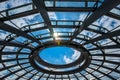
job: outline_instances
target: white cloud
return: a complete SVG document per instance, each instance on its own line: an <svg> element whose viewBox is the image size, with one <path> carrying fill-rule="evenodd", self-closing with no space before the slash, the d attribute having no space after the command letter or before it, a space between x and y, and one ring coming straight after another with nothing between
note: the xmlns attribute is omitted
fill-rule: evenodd
<svg viewBox="0 0 120 80"><path fill-rule="evenodd" d="M35 20L33 22L34 23L38 23L40 21L36 20L33 19L35 19L35 16L40 14L36 14L32 15L20 18L12 20L10 20L20 28L26 25L29 25L27 24L31 22L29 20ZM10 25L16 28L15 26L8 21L5 22L5 23Z"/></svg>
<svg viewBox="0 0 120 80"><path fill-rule="evenodd" d="M96 33L92 32L86 30L84 30L80 33L82 34L90 37L94 37L92 36L95 35L95 34Z"/></svg>
<svg viewBox="0 0 120 80"><path fill-rule="evenodd" d="M56 16L55 12L48 12L49 17L54 20L57 20L57 16Z"/></svg>
<svg viewBox="0 0 120 80"><path fill-rule="evenodd" d="M80 13L78 21L79 20L84 21L85 17L86 19L87 13Z"/></svg>
<svg viewBox="0 0 120 80"><path fill-rule="evenodd" d="M80 54L80 52L76 50L74 50L74 54L70 57L66 57L68 56L64 55L64 60L67 64L73 62L79 58Z"/></svg>
<svg viewBox="0 0 120 80"><path fill-rule="evenodd" d="M8 9L8 5L11 9L11 7L14 7L22 5L26 3L26 4L31 2L31 0L10 0L0 3L0 11L3 10Z"/></svg>
<svg viewBox="0 0 120 80"><path fill-rule="evenodd" d="M2 33L0 33L0 39L5 39L7 35Z"/></svg>
<svg viewBox="0 0 120 80"><path fill-rule="evenodd" d="M0 39L5 39L7 35L8 37L9 33L5 31L0 30Z"/></svg>
<svg viewBox="0 0 120 80"><path fill-rule="evenodd" d="M26 25L27 25L27 24L23 18L18 18L20 19L16 19L12 20L17 26L22 27Z"/></svg>
<svg viewBox="0 0 120 80"><path fill-rule="evenodd" d="M67 64L73 62L73 60L72 60L65 55L64 56L64 60Z"/></svg>
<svg viewBox="0 0 120 80"><path fill-rule="evenodd" d="M80 52L76 50L74 50L74 53L71 58L74 60L78 59L80 55Z"/></svg>
<svg viewBox="0 0 120 80"><path fill-rule="evenodd" d="M1 6L0 10L4 10L10 8L18 6L29 3L32 1L30 0L11 0L1 3L0 4L0 8ZM12 20L17 26L21 27L27 24L23 18L18 18L20 19L16 19ZM15 10L11 11L11 13L9 14L14 14L20 11L23 10L21 11L25 11L31 9L28 7L24 8L20 8L22 9L20 10L21 9L18 10L17 10L13 11ZM28 16L27 19L30 20L34 18L34 16ZM4 22L10 25L16 27L8 21Z"/></svg>
<svg viewBox="0 0 120 80"><path fill-rule="evenodd" d="M7 3L8 4L12 7L20 6L21 5L26 4L31 2L31 0L11 0L7 1Z"/></svg>
<svg viewBox="0 0 120 80"><path fill-rule="evenodd" d="M2 50L5 51L9 51L10 52L11 51L12 52L15 48L16 47L8 46L4 46L6 47Z"/></svg>
<svg viewBox="0 0 120 80"><path fill-rule="evenodd" d="M5 6L6 2L2 2L1 4L0 2L0 11L7 9L6 8L6 4Z"/></svg>
<svg viewBox="0 0 120 80"><path fill-rule="evenodd" d="M55 12L48 12L48 14L50 18L50 19L57 20L57 16L56 16ZM46 6L52 6L54 5L50 2L49 1L45 2Z"/></svg>
<svg viewBox="0 0 120 80"><path fill-rule="evenodd" d="M107 28L109 30L111 30L119 25L120 25L120 21L116 19L111 18L106 16L103 16L96 21L93 23L99 26L100 26Z"/></svg>
<svg viewBox="0 0 120 80"><path fill-rule="evenodd" d="M45 1L45 5L49 7L52 7L53 6L52 2L48 1Z"/></svg>

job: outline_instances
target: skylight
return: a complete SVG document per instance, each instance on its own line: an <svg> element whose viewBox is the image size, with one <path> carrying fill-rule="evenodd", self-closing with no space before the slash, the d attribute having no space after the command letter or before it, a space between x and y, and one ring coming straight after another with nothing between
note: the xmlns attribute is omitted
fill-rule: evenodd
<svg viewBox="0 0 120 80"><path fill-rule="evenodd" d="M56 46L58 47L53 47L47 48L39 52L39 56L45 61L51 64L61 65L66 64L72 63L73 62L79 58L80 54L80 52L76 50L75 50L72 48L67 47L63 46Z"/></svg>

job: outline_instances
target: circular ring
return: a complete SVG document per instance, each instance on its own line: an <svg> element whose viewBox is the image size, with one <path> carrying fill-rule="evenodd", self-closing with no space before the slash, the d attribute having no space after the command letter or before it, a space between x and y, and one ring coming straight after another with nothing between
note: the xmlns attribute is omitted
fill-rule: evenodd
<svg viewBox="0 0 120 80"><path fill-rule="evenodd" d="M65 68L72 67L79 64L83 61L83 54L85 53L82 53L83 52L85 52L81 49L78 50L81 51L81 52L81 54L77 60L71 63L63 65L59 65L51 64L47 62L46 62L42 59L40 58L38 53L40 52L38 51L33 54L34 58L38 63L48 67L55 68Z"/></svg>
<svg viewBox="0 0 120 80"><path fill-rule="evenodd" d="M48 63L42 60L38 55L39 50L36 50L30 57L30 61L32 66L36 68L37 70L50 74L59 74L57 75L61 74L59 75L63 74L67 74L65 73L70 74L71 74L82 70L86 68L90 63L91 61L90 56L87 50L81 46L77 44L72 43L67 46L70 47L71 47L76 49L82 51L81 54L81 55L75 62L63 65L56 65ZM38 63L37 65L35 61L37 61L39 64L48 68L52 68L59 69L66 68L64 69L69 68L70 68L76 65L76 66L80 66L76 68L71 70L65 71L60 71L52 70L48 70L40 66L38 66ZM54 43L54 42L50 44L46 44L48 45L45 47L56 46ZM65 43L63 44L62 45L62 46L66 44ZM42 48L39 49L42 50Z"/></svg>

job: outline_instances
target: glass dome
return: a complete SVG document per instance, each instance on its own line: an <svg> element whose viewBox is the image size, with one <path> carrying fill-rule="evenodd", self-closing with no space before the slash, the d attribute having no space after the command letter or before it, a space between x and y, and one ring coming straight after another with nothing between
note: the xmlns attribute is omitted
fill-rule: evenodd
<svg viewBox="0 0 120 80"><path fill-rule="evenodd" d="M0 80L119 80L120 78L120 0L0 0ZM69 50L67 54L60 53L55 56L50 56L53 58L49 58L49 53L40 55L42 50L46 50L46 53L50 51L45 49L56 47L57 46L65 46L60 49L56 49L57 51L53 50L49 52L55 52L67 51L68 46ZM74 50L76 50L78 54L74 57L72 57L75 52ZM58 59L58 62L54 62L54 58Z"/></svg>

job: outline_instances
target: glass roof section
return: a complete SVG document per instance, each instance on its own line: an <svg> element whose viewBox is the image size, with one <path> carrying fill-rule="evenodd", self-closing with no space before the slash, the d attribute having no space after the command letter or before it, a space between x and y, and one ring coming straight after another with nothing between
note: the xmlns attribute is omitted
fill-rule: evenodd
<svg viewBox="0 0 120 80"><path fill-rule="evenodd" d="M47 48L39 52L39 57L40 57L45 61L51 64L55 64L59 65L72 63L73 62L78 59L79 55L80 57L80 52L71 48L62 46L57 46L59 47L55 47Z"/></svg>
<svg viewBox="0 0 120 80"><path fill-rule="evenodd" d="M3 80L42 80L120 80L120 0L0 0L0 79ZM46 49L46 54L40 56L39 52L45 49L51 48L53 47L57 49L50 51ZM71 50L67 54L70 58L60 51L67 50L66 47L68 47L73 50ZM77 59L71 57L75 50L81 55L77 55ZM54 61L54 57L60 62L61 60L65 60L61 62L62 65L55 65L60 63ZM50 53L55 53L57 52L62 54L52 54L50 59L49 56ZM44 61L45 58L49 61L53 61L51 63ZM59 46L65 46L65 48L58 49ZM66 62L68 64L63 64ZM62 57L58 55L64 56Z"/></svg>

